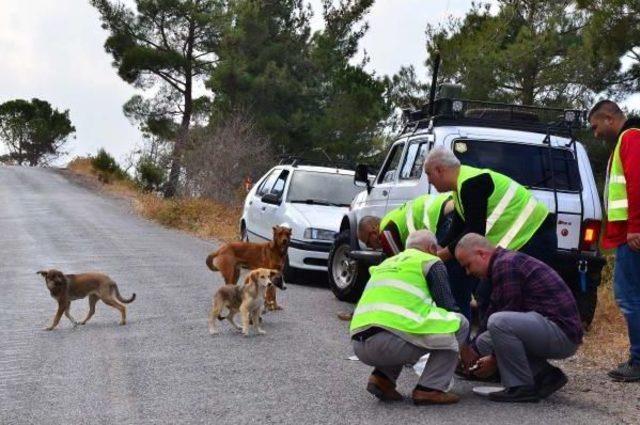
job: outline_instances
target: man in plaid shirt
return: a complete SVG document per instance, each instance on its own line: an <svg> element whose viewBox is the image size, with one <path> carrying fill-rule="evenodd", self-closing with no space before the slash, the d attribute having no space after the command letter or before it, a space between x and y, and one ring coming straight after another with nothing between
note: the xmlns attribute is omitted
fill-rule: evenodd
<svg viewBox="0 0 640 425"><path fill-rule="evenodd" d="M554 270L542 262L523 253L494 247L485 237L471 233L461 239L456 248L456 258L469 274L486 280L491 292L488 300L481 300L481 328L463 358L463 362L481 375L497 365L505 390L489 395L490 400L504 402L535 402L552 394L567 383L567 377L560 369L549 364L546 359L563 359L573 355L582 341L583 331L575 299L567 285Z"/></svg>

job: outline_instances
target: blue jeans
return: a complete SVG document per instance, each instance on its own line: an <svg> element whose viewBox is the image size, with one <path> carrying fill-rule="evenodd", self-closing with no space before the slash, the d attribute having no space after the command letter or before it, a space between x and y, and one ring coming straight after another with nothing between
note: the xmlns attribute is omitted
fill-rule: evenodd
<svg viewBox="0 0 640 425"><path fill-rule="evenodd" d="M615 298L627 322L630 345L630 356L634 363L640 364L640 252L632 250L626 243L617 248L616 253L614 276L614 290Z"/></svg>

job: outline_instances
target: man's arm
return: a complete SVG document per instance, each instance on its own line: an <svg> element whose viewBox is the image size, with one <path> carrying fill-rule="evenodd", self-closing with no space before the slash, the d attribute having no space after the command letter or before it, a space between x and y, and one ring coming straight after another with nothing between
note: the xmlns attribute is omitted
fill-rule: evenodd
<svg viewBox="0 0 640 425"><path fill-rule="evenodd" d="M440 261L436 261L429 269L425 276L429 286L429 290L434 301L437 306L448 311L460 312L451 291L447 271L444 263Z"/></svg>
<svg viewBox="0 0 640 425"><path fill-rule="evenodd" d="M465 216L464 225L461 231L455 235L449 243L447 247L450 253L454 255L458 240L468 233L475 233L485 236L488 199L493 191L494 187L493 182L489 174L485 173L467 180L462 186L459 194Z"/></svg>
<svg viewBox="0 0 640 425"><path fill-rule="evenodd" d="M633 129L625 133L621 144L620 153L625 177L628 203L627 237L630 247L636 250L640 250L640 130Z"/></svg>

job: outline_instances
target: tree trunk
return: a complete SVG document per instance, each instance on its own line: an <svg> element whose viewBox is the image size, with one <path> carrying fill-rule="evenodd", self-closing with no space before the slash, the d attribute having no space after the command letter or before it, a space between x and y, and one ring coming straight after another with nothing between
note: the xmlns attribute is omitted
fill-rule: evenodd
<svg viewBox="0 0 640 425"><path fill-rule="evenodd" d="M181 169L182 155L188 136L193 107L192 92L192 69L191 64L193 59L194 37L195 27L193 23L190 23L188 43L186 54L185 78L184 103L184 109L181 122L172 154L172 164L170 169L169 178L164 191L165 198L170 198L175 196L178 188Z"/></svg>

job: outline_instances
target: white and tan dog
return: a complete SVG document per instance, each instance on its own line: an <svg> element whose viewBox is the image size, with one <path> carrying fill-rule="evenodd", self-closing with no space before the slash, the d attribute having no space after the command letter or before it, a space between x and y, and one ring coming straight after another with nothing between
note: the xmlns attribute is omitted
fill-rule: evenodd
<svg viewBox="0 0 640 425"><path fill-rule="evenodd" d="M260 326L266 291L270 288L277 287L283 290L286 289L280 272L273 269L259 268L250 272L245 279L244 285L224 285L218 289L213 298L211 310L208 321L210 334L214 335L218 333L217 321L227 319L235 329L241 330L244 336L249 336L249 327L251 323L258 334L266 333ZM234 317L239 311L241 315L242 329L235 323ZM226 317L220 316L224 308L228 308L229 312Z"/></svg>

